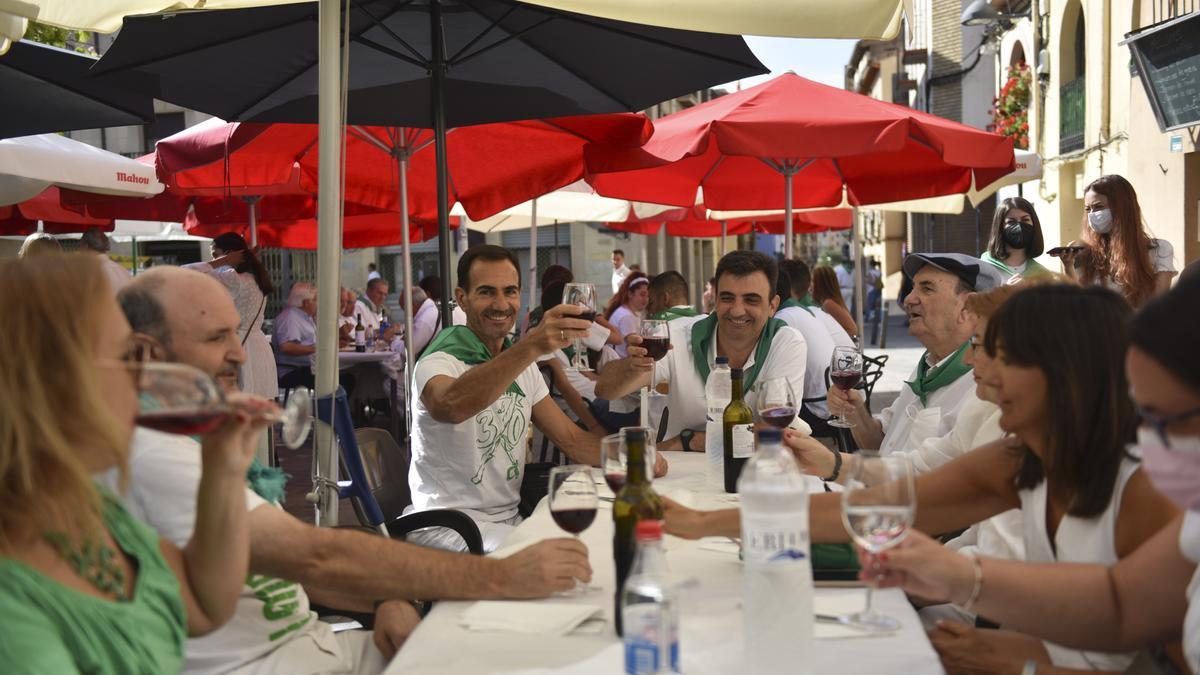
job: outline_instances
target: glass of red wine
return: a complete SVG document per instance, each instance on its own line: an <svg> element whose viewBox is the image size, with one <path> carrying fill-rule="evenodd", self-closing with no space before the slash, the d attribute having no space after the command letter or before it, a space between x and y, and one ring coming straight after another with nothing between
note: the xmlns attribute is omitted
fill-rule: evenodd
<svg viewBox="0 0 1200 675"><path fill-rule="evenodd" d="M779 429L787 428L793 421L798 411L797 402L790 383L786 377L775 377L764 380L756 385L756 406L762 421Z"/></svg>
<svg viewBox="0 0 1200 675"><path fill-rule="evenodd" d="M833 385L844 391L848 391L856 387L862 378L863 364L863 358L861 352L855 347L839 346L834 349L831 359L830 377ZM851 428L855 425L843 416L838 415L829 419L828 425L839 428Z"/></svg>
<svg viewBox="0 0 1200 675"><path fill-rule="evenodd" d="M604 437L600 443L600 465L606 483L615 495L619 493L625 482L627 473L626 459L624 451L622 434L618 433Z"/></svg>
<svg viewBox="0 0 1200 675"><path fill-rule="evenodd" d="M670 335L667 321L661 320L648 319L641 321L639 333L641 337L641 346L647 350L647 355L657 362L666 356L670 347ZM649 392L651 396L663 396L657 390L656 368L651 370L651 379Z"/></svg>
<svg viewBox="0 0 1200 675"><path fill-rule="evenodd" d="M168 433L187 435L203 435L219 427L235 411L211 376L189 365L178 363L151 362L139 364L139 409L136 419L138 425ZM304 443L312 427L312 403L307 390L299 389L293 391L285 408L263 413L264 419L282 424L282 437L289 448L296 449Z"/></svg>
<svg viewBox="0 0 1200 675"><path fill-rule="evenodd" d="M566 465L552 468L549 477L548 502L551 516L558 526L576 538L594 522L599 504L599 498L591 471L591 467L584 465ZM567 595L582 593L588 590L588 585L577 579L575 589Z"/></svg>
<svg viewBox="0 0 1200 675"><path fill-rule="evenodd" d="M569 283L564 286L563 301L566 304L579 306L582 310L577 318L588 321L595 321L596 311L596 293L594 284L588 283ZM572 367L579 372L588 372L592 370L588 365L585 346L581 338L576 338L573 345L574 353Z"/></svg>

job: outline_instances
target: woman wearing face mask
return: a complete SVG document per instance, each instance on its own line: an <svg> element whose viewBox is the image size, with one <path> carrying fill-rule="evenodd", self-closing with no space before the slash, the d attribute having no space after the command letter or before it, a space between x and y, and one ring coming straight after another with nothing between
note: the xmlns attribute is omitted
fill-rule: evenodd
<svg viewBox="0 0 1200 675"><path fill-rule="evenodd" d="M1186 511L1128 556L1111 566L1070 564L1033 565L982 558L977 570L971 562L946 553L939 544L915 531L897 548L880 557L886 585L901 586L911 594L963 603L974 597L976 611L1008 627L1079 649L1132 649L1182 638L1188 666L1200 673L1200 576L1195 573L1200 557L1200 353L1194 346L1200 339L1200 276L1184 280L1163 297L1150 301L1132 322L1130 347L1125 363L1133 397L1142 416L1137 451L1153 485Z"/></svg>
<svg viewBox="0 0 1200 675"><path fill-rule="evenodd" d="M977 449L917 478L916 528L928 533L949 533L1017 507L1021 510L1024 560L1112 564L1130 554L1178 515L1178 509L1154 488L1124 446L1136 436L1137 417L1120 364L1127 348L1128 304L1108 290L1048 283L1016 293L989 319L983 347L991 360L987 369L1001 413L998 425L1010 436ZM1132 654L1104 654L1067 649L1016 633L976 630L963 624L949 623L932 637L950 671L975 668L983 672L1019 672L1026 659L1042 664L1037 672L1045 674L1051 665L1088 670L1123 670L1132 660ZM666 501L666 531L681 536L739 536L737 511L696 512ZM814 495L810 503L810 527L813 542L847 542L838 495ZM958 595L951 597L962 609L1008 625L988 610ZM961 560L971 575L972 561L947 550L945 554ZM945 600L948 596L913 592L929 599Z"/></svg>
<svg viewBox="0 0 1200 675"><path fill-rule="evenodd" d="M624 337L639 331L641 317L649 302L649 280L645 274L640 272L633 272L624 279L617 293L612 296L603 317L608 320L615 332L620 335L622 341L614 348L623 359L627 355Z"/></svg>
<svg viewBox="0 0 1200 675"><path fill-rule="evenodd" d="M1084 202L1085 220L1080 242L1072 242L1071 247L1083 246L1078 252L1072 251L1062 256L1065 272L1082 283L1102 285L1120 292L1136 308L1170 288L1171 280L1177 273L1173 260L1173 248L1168 241L1151 237L1147 234L1134 187L1120 175L1106 175L1094 181L1086 188Z"/></svg>
<svg viewBox="0 0 1200 675"><path fill-rule="evenodd" d="M1048 271L1034 259L1043 253L1043 237L1038 217L1031 203L1019 196L1002 200L995 212L989 246L980 258L998 268L1009 282L1014 277L1027 278L1044 274Z"/></svg>

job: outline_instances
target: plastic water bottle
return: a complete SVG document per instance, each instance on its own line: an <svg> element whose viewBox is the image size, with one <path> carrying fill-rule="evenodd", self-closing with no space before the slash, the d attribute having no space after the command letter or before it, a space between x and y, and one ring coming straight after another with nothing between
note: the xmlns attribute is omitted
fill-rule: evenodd
<svg viewBox="0 0 1200 675"><path fill-rule="evenodd" d="M724 481L723 412L731 400L731 376L727 357L717 356L715 368L709 374L705 386L705 394L707 410L705 432L705 449L708 469L707 473L710 484L723 487Z"/></svg>
<svg viewBox="0 0 1200 675"><path fill-rule="evenodd" d="M783 448L781 429L765 429L759 432L757 451L743 468L738 485L741 507L744 589L743 600L746 674L753 675L764 673L812 674L814 618L808 511L809 496L803 475L790 453Z"/></svg>
<svg viewBox="0 0 1200 675"><path fill-rule="evenodd" d="M662 521L646 520L638 522L636 531L638 550L632 573L626 580L622 597L621 610L623 619L625 652L625 672L630 675L649 675L679 672L679 606L677 590L668 577L668 571L662 546Z"/></svg>

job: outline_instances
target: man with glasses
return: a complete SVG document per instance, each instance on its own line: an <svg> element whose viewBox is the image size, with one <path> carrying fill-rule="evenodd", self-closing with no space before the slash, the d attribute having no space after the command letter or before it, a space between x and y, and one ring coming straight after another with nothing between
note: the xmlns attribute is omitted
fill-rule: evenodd
<svg viewBox="0 0 1200 675"><path fill-rule="evenodd" d="M283 473L254 464L249 472L246 498L251 530L251 568L232 621L206 637L187 641L186 673L273 673L378 672L419 620L407 599L533 598L572 588L576 578L587 580L591 575L585 546L572 538L544 541L501 560L433 550L348 529L315 528L286 513L274 503L283 497ZM148 359L188 364L213 377L226 393L237 392L237 369L245 359L238 334L239 314L221 283L201 273L162 266L139 276L117 297ZM201 471L200 444L190 437L137 428L131 450L129 485L122 498L129 511L172 541L184 544L191 538ZM334 633L309 610L309 600L355 613L376 610L374 644L364 630ZM115 476L109 476L112 491L119 494Z"/></svg>

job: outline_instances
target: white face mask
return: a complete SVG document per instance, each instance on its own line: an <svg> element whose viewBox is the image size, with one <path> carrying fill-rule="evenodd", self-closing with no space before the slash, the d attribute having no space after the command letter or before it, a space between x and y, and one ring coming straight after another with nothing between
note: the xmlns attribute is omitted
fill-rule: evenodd
<svg viewBox="0 0 1200 675"><path fill-rule="evenodd" d="M1156 489L1182 508L1190 510L1200 510L1200 437L1168 436L1170 447L1164 445L1157 432L1142 427L1138 432L1138 441L1135 453L1141 456L1143 469Z"/></svg>
<svg viewBox="0 0 1200 675"><path fill-rule="evenodd" d="M1112 214L1110 209L1105 208L1098 210L1094 210L1088 213L1088 221L1089 225L1094 232L1098 234L1107 234L1112 228Z"/></svg>

